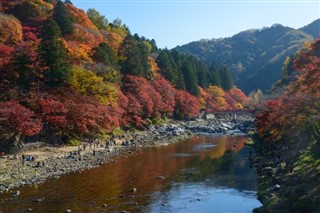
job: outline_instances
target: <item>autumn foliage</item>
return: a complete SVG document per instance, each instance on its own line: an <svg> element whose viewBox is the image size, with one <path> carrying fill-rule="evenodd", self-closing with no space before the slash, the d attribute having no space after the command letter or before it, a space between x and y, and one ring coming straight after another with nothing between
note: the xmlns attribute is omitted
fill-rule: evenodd
<svg viewBox="0 0 320 213"><path fill-rule="evenodd" d="M257 125L258 133L267 141L278 141L287 138L292 138L307 131L309 135L314 135L314 137L318 137L320 128L319 122L320 114L320 84L319 82L320 76L319 72L320 68L320 41L318 38L311 46L311 48L301 50L294 62L294 67L298 74L298 78L288 86L288 89L281 94L277 99L266 102L257 116Z"/></svg>
<svg viewBox="0 0 320 213"><path fill-rule="evenodd" d="M197 99L189 93L184 91L178 90L176 90L175 97L175 104L176 102L175 109L175 113L178 117L179 118L190 118L194 117L199 114L200 108L200 107L199 103Z"/></svg>
<svg viewBox="0 0 320 213"><path fill-rule="evenodd" d="M248 99L243 92L239 89L235 87L234 87L228 91L225 91L221 88L217 86L210 86L205 90L201 88L199 89L200 93L198 99L202 109L206 109L208 112L221 111L227 111L240 110L244 108L248 101Z"/></svg>
<svg viewBox="0 0 320 213"><path fill-rule="evenodd" d="M8 15L0 12L0 42L4 44L14 44L21 41L22 39L22 26L19 20L13 16L12 15Z"/></svg>
<svg viewBox="0 0 320 213"><path fill-rule="evenodd" d="M41 129L41 123L40 121L31 110L21 105L18 101L12 100L13 101L0 102L0 134L3 136L9 134L12 136L21 135L31 136L39 133Z"/></svg>
<svg viewBox="0 0 320 213"><path fill-rule="evenodd" d="M154 40L149 40L136 34L131 35L128 27L118 19L109 24L106 18L98 13L90 14L95 16L90 19L86 12L69 3L58 1L26 0L18 1L1 1L0 18L0 138L19 136L22 140L26 136L36 136L49 142L53 138L63 138L64 143L73 138L80 139L94 137L112 132L113 128L126 126L143 128L151 122L162 117L169 117L181 119L187 119L196 117L201 109L212 111L235 109L241 109L246 101L245 95L236 87L227 92L216 86L207 86L202 78L202 83L196 81L195 76L196 69L206 70L200 62L174 51L159 67L157 57L162 50L158 49ZM191 95L185 87L185 82L189 79L200 92L198 97ZM180 65L189 60L188 69L182 73ZM197 69L193 68L192 63L197 64ZM168 78L164 77L159 73L165 73ZM197 87L202 84L205 88Z"/></svg>

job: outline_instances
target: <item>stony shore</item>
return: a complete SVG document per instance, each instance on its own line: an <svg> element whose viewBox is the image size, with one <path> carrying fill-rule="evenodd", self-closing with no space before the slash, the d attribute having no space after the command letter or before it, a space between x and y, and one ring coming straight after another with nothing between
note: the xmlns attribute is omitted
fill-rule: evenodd
<svg viewBox="0 0 320 213"><path fill-rule="evenodd" d="M116 138L116 145L105 147L104 142L91 147L89 146L84 150L78 152L79 148L83 149L83 146L77 147L54 147L42 146L42 143L38 143L38 148L27 151L19 152L17 156L11 155L0 157L0 193L12 191L13 196L18 196L20 192L14 191L14 188L25 185L32 185L42 183L51 178L58 178L69 173L90 169L112 161L118 156L130 154L138 150L151 146L166 145L181 140L185 139L197 134L232 135L246 135L248 131L252 129L254 125L254 119L249 115L241 115L235 118L231 115L226 115L210 120L204 120L200 119L191 121L173 121L169 124L153 125L149 126L143 131L134 134L134 141L132 133L127 134L120 137ZM23 161L21 158L22 155L35 157L35 161ZM121 144L126 140L132 140L135 142L125 146ZM68 157L71 151L73 157Z"/></svg>
<svg viewBox="0 0 320 213"><path fill-rule="evenodd" d="M320 169L319 150L318 148L314 149L315 142L303 149L297 149L289 145L278 145L272 149L265 146L262 141L256 138L254 145L257 154L253 158L253 162L256 167L258 178L258 199L264 206L254 210L255 213L274 212L279 212L283 213L290 212L320 212L320 187L319 183L320 179Z"/></svg>

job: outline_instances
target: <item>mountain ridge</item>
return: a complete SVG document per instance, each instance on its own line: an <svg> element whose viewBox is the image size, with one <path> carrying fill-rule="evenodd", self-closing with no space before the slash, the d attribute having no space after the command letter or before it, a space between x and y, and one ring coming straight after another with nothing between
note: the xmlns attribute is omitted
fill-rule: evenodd
<svg viewBox="0 0 320 213"><path fill-rule="evenodd" d="M281 70L282 64L285 58L293 54L301 48L306 42L310 42L315 39L314 34L320 31L320 26L317 28L320 23L320 18L310 24L298 29L296 29L278 24L274 24L270 27L265 27L261 29L250 29L242 31L230 37L224 38L202 39L198 41L194 41L184 45L173 48L180 52L192 54L210 66L213 63L226 64L231 70L236 85L248 94L250 92L254 90L261 89L267 91L274 82L280 79L281 75ZM309 31L313 35L308 34Z"/></svg>

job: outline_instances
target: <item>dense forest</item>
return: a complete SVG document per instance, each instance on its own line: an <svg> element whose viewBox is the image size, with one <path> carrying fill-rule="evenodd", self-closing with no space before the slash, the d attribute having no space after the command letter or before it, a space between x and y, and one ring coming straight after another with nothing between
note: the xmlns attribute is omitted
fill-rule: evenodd
<svg viewBox="0 0 320 213"><path fill-rule="evenodd" d="M235 84L243 91L248 94L259 89L263 91L268 91L273 83L281 78L281 68L284 60L292 55L305 45L308 45L313 40L317 38L320 33L320 18L310 24L299 29L295 29L277 24L260 29L252 29L241 32L231 37L225 38L195 41L185 45L179 46L175 48L178 52L190 53L210 66L213 62L217 62L228 65L233 76Z"/></svg>
<svg viewBox="0 0 320 213"><path fill-rule="evenodd" d="M91 138L111 132L117 127L128 128L142 128L151 123L157 122L166 117L181 119L196 117L201 110L213 111L242 109L248 100L241 90L235 87L228 67L214 63L209 67L193 56L172 50L158 48L155 41L136 34L132 35L128 27L116 18L112 23L95 9L90 9L86 12L75 7L70 1L28 0L7 1L2 0L0 6L0 134L2 146L15 146L24 141L41 140L51 143L69 143L86 138Z"/></svg>

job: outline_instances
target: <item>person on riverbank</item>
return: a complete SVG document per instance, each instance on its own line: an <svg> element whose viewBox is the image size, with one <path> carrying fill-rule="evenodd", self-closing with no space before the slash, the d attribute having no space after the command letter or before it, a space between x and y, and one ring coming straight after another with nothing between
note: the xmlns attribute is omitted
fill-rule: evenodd
<svg viewBox="0 0 320 213"><path fill-rule="evenodd" d="M22 154L22 165L25 165L25 159L26 159L24 154Z"/></svg>
<svg viewBox="0 0 320 213"><path fill-rule="evenodd" d="M87 142L85 141L83 144L83 150L85 151L87 146Z"/></svg>
<svg viewBox="0 0 320 213"><path fill-rule="evenodd" d="M109 139L106 139L105 143L105 147L106 149L109 148L110 143Z"/></svg>
<svg viewBox="0 0 320 213"><path fill-rule="evenodd" d="M72 151L70 151L68 157L67 155L67 159L72 158L73 158L73 154Z"/></svg>
<svg viewBox="0 0 320 213"><path fill-rule="evenodd" d="M82 150L79 144L78 148L78 152L77 150L78 155L80 155Z"/></svg>

